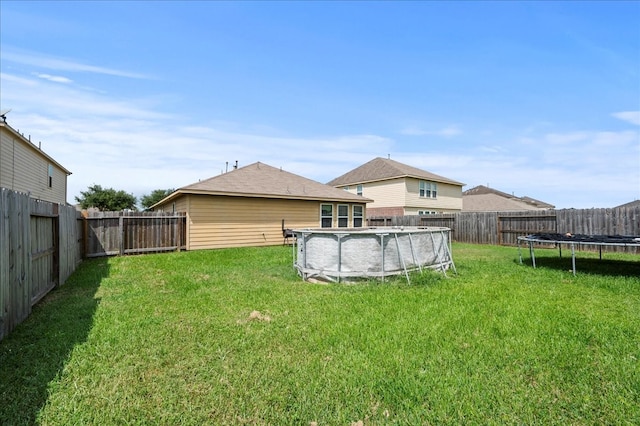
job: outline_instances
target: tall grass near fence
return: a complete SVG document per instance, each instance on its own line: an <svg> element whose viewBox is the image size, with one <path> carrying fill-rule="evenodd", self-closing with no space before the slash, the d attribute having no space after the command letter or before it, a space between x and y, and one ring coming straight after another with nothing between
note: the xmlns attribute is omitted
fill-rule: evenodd
<svg viewBox="0 0 640 426"><path fill-rule="evenodd" d="M374 281L350 285L304 283L294 274L289 247L246 248L86 260L65 286L54 291L35 307L33 315L0 345L0 423L83 424L348 424L361 421L365 424L639 424L640 420L640 263L637 256L611 254L602 261L586 252L576 278L567 259L558 259L556 251L537 251L538 269L519 264L516 248L453 244L453 254L459 274L446 278L432 271L413 278L410 286L402 279L384 284Z"/></svg>

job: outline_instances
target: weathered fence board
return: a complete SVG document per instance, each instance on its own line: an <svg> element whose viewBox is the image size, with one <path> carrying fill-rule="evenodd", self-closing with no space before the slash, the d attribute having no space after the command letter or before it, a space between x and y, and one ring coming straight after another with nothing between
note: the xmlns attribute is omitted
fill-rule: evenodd
<svg viewBox="0 0 640 426"><path fill-rule="evenodd" d="M31 291L28 284L30 256L30 243L29 234L30 230L29 199L27 195L0 188L0 211L2 215L0 231L0 340L26 318L31 310L30 297Z"/></svg>
<svg viewBox="0 0 640 426"><path fill-rule="evenodd" d="M565 233L595 235L619 235L640 236L640 207L621 207L613 209L578 209L546 210L519 212L465 212L418 216L401 216L371 217L367 219L368 226L445 226L452 230L453 241L481 244L502 245L517 245L517 237L537 233ZM640 253L638 249L611 246L602 249L609 251L622 251Z"/></svg>
<svg viewBox="0 0 640 426"><path fill-rule="evenodd" d="M79 215L75 208L31 199L28 194L0 188L0 340L31 314L31 307L54 287L63 284L81 260L79 242L82 229L79 225Z"/></svg>
<svg viewBox="0 0 640 426"><path fill-rule="evenodd" d="M85 257L92 257L181 250L186 247L186 215L182 213L160 212L93 212L85 214Z"/></svg>

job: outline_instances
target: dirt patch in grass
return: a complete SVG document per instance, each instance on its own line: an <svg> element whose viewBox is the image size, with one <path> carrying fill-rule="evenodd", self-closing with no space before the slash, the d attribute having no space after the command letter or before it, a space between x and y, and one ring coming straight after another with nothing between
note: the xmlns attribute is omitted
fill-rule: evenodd
<svg viewBox="0 0 640 426"><path fill-rule="evenodd" d="M269 315L261 313L260 311L255 310L251 312L247 318L243 319L237 321L238 324L245 324L252 321L270 322L271 321L271 317Z"/></svg>

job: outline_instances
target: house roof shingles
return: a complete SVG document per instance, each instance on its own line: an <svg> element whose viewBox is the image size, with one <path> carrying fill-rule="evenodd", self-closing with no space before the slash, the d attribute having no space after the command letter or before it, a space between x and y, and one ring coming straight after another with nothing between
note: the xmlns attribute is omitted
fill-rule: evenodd
<svg viewBox="0 0 640 426"><path fill-rule="evenodd" d="M475 187L463 192L463 211L517 211L547 209L552 209L556 206L528 197L517 197L498 190L481 185Z"/></svg>
<svg viewBox="0 0 640 426"><path fill-rule="evenodd" d="M371 199L356 195L268 165L262 162L257 162L220 175L179 188L175 192L159 202L155 205L163 204L181 194L193 194L239 196L249 197L295 199L331 201L358 202L362 203L371 202Z"/></svg>
<svg viewBox="0 0 640 426"><path fill-rule="evenodd" d="M462 186L464 184L417 168L392 160L378 157L328 182L327 185L336 186L351 185L390 179L394 178L409 177Z"/></svg>

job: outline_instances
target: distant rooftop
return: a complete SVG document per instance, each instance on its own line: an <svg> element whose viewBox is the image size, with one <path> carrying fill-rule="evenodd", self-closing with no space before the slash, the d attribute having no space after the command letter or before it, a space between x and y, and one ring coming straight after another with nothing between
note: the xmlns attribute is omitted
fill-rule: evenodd
<svg viewBox="0 0 640 426"><path fill-rule="evenodd" d="M334 186L338 186L351 185L403 177L410 177L444 183L448 183L462 186L464 184L448 178L398 162L394 160L378 157L328 182L327 185Z"/></svg>
<svg viewBox="0 0 640 426"><path fill-rule="evenodd" d="M554 205L529 197L519 197L486 186L480 185L463 192L463 211L519 211L530 210L553 209Z"/></svg>

